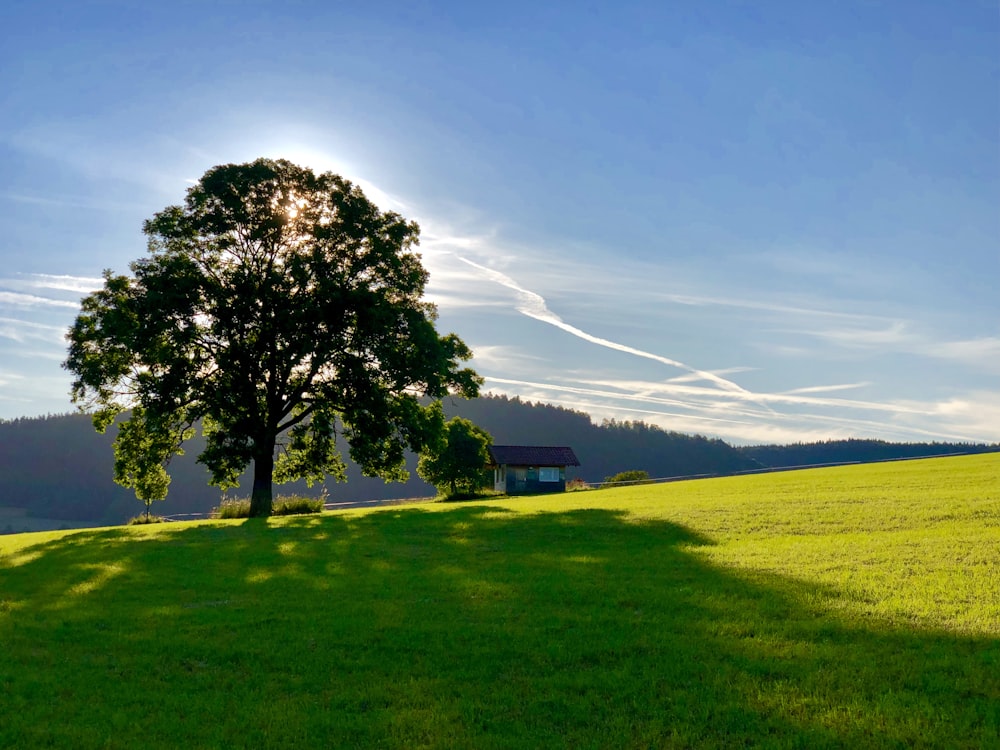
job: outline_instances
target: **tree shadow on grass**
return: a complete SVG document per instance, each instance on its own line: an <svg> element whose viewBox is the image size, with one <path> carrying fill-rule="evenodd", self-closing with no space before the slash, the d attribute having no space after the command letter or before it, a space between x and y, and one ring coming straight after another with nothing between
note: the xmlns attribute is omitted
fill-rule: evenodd
<svg viewBox="0 0 1000 750"><path fill-rule="evenodd" d="M1000 640L845 621L836 614L837 591L777 576L747 575L707 564L697 550L711 542L680 526L605 510L526 514L487 504L439 509L398 509L358 516L332 515L155 530L150 536L121 529L77 533L0 558L0 712L0 745L204 746L563 747L759 746L790 747L990 746L1000 728Z"/></svg>

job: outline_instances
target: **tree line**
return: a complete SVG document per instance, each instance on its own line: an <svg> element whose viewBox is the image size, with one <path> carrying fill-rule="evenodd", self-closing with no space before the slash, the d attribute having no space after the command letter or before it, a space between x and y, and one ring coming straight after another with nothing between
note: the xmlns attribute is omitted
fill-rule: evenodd
<svg viewBox="0 0 1000 750"><path fill-rule="evenodd" d="M566 445L573 448L582 466L568 468L567 477L597 483L610 474L629 469L643 469L655 477L697 473L726 473L756 466L723 441L682 435L639 423L613 422L594 424L586 413L550 405L490 394L474 399L446 398L442 404L445 418L464 417L490 435L495 444ZM113 524L122 522L139 511L134 492L113 482L113 426L104 433L96 433L87 414L18 419L0 423L0 506L27 507L32 516ZM278 493L318 496L325 491L330 502L397 499L434 496L436 489L416 475L418 455L411 451L405 455L406 481L387 483L380 478L365 477L359 465L346 456L343 483L331 478L309 489L302 480L278 486ZM196 461L205 440L197 434L191 438L184 454L173 457L167 467L172 480L169 494L157 511L167 515L206 513L219 504L223 491L209 485L210 473ZM254 479L248 470L239 479L239 488L227 492L245 496Z"/></svg>
<svg viewBox="0 0 1000 750"><path fill-rule="evenodd" d="M1000 445L976 443L912 442L890 442L872 439L843 439L784 445L758 445L738 448L742 454L758 462L764 467L805 466L816 464L867 462L971 453L995 452L1000 450Z"/></svg>
<svg viewBox="0 0 1000 750"><path fill-rule="evenodd" d="M488 394L475 399L445 399L443 406L446 417L462 416L488 432L496 444L563 445L572 446L582 465L568 468L567 477L596 483L623 471L646 471L651 478L728 473L761 468L886 459L1000 450L998 444L892 443L876 440L835 440L806 444L735 447L720 440L672 432L639 422L607 421L596 425L586 413L557 406ZM27 508L34 517L108 524L119 524L141 511L133 491L115 484L112 477L114 428L96 434L87 415L74 414L0 421L0 506ZM301 482L278 486L278 494L328 495L329 502L433 497L435 489L416 475L417 455L411 452L406 455L407 481L387 483L381 479L363 476L360 468L348 458L345 462L346 482L326 481L309 489ZM173 479L168 497L156 510L166 515L208 512L219 504L223 492L208 484L209 472L196 461L201 439L195 436L186 454L175 457L167 467ZM246 495L253 478L248 471L241 478L240 489L228 492Z"/></svg>

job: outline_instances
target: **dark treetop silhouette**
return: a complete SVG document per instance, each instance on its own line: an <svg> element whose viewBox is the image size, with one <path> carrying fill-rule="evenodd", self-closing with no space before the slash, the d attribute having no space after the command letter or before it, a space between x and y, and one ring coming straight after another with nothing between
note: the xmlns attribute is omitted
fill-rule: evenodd
<svg viewBox="0 0 1000 750"><path fill-rule="evenodd" d="M344 475L338 439L347 441L352 459L369 475L393 479L405 478L404 450L420 451L439 436L443 420L440 408L419 398L439 399L449 393L475 397L481 380L471 369L460 366L472 353L455 334L440 336L435 328L436 309L421 299L428 276L413 248L418 242L419 226L394 213L381 211L352 183L332 173L317 174L288 162L262 159L246 164L214 167L188 192L183 206L169 206L144 223L150 256L131 263L132 276L104 273L104 288L86 297L70 333L69 354L64 366L74 374L72 397L85 410L94 410L94 426L103 431L124 411L132 412L115 439L115 478L143 499L165 496L169 480L164 467L199 421L207 442L198 460L210 469L213 484L229 487L251 461L255 467L250 515L266 515L271 511L272 482Z"/></svg>

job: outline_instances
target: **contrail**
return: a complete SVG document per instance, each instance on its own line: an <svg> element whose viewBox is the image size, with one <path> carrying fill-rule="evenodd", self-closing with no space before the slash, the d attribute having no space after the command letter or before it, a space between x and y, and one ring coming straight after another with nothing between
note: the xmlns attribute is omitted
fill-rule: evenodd
<svg viewBox="0 0 1000 750"><path fill-rule="evenodd" d="M686 371L715 384L723 390L741 393L753 397L752 393L735 383L710 372L699 370L676 360L595 336L567 323L549 309L544 298L536 293L523 288L507 275L479 264L460 256L456 256L461 261L481 271L495 282L515 291L519 301L516 309L524 315L552 325L584 340L610 349L659 362Z"/></svg>
<svg viewBox="0 0 1000 750"><path fill-rule="evenodd" d="M576 396L587 396L615 401L622 400L661 406L678 406L686 409L688 413L662 411L656 408L629 408L616 403L612 408L616 411L626 411L713 423L758 426L759 422L735 417L759 419L759 411L733 410L731 418L707 415L717 414L713 404L701 404L639 394L627 394L616 391L496 377L487 375L486 381L503 385L517 385ZM792 414L772 411L768 417L779 422L797 422L809 424L846 426L855 429L866 427L902 437L916 433L930 437L969 442L974 441L966 435L924 429L910 426L898 427L890 421L879 421L857 417L841 417L810 413L798 413ZM814 399L788 402L827 406L844 406L855 409L893 412L896 416L909 414L924 415L934 413L925 409L918 409L901 404L888 404ZM572 408L580 408L587 403L555 399L552 403L562 403ZM609 407L605 403L596 405L603 410ZM769 399L777 394L764 394ZM739 435L745 440L747 432ZM767 442L767 438L760 437L761 442Z"/></svg>

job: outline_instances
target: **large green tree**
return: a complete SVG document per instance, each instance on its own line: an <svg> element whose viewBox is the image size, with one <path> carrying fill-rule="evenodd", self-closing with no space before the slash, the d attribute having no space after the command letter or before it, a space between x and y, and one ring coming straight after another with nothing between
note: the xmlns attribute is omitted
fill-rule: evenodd
<svg viewBox="0 0 1000 750"><path fill-rule="evenodd" d="M490 457L488 450L493 440L489 433L469 420L455 416L447 423L439 441L428 445L418 461L417 472L420 477L437 488L442 493L474 492L482 486L483 474Z"/></svg>
<svg viewBox="0 0 1000 750"><path fill-rule="evenodd" d="M366 475L402 480L406 448L419 452L438 438L443 422L440 409L426 403L450 393L476 396L481 379L463 363L472 353L455 334L439 335L435 328L436 309L422 298L428 275L415 251L419 227L395 213L378 209L354 184L332 173L318 174L285 161L261 159L251 163L214 167L188 191L183 206L169 206L144 223L149 255L130 264L131 275L104 274L104 287L87 297L69 335L70 345L65 367L74 374L72 397L102 431L127 410L130 422L116 437L116 479L147 493L164 489L162 469L197 423L202 425L208 444L198 459L210 469L213 484L232 487L243 470L253 462L252 516L270 514L273 481L343 479L342 440Z"/></svg>

